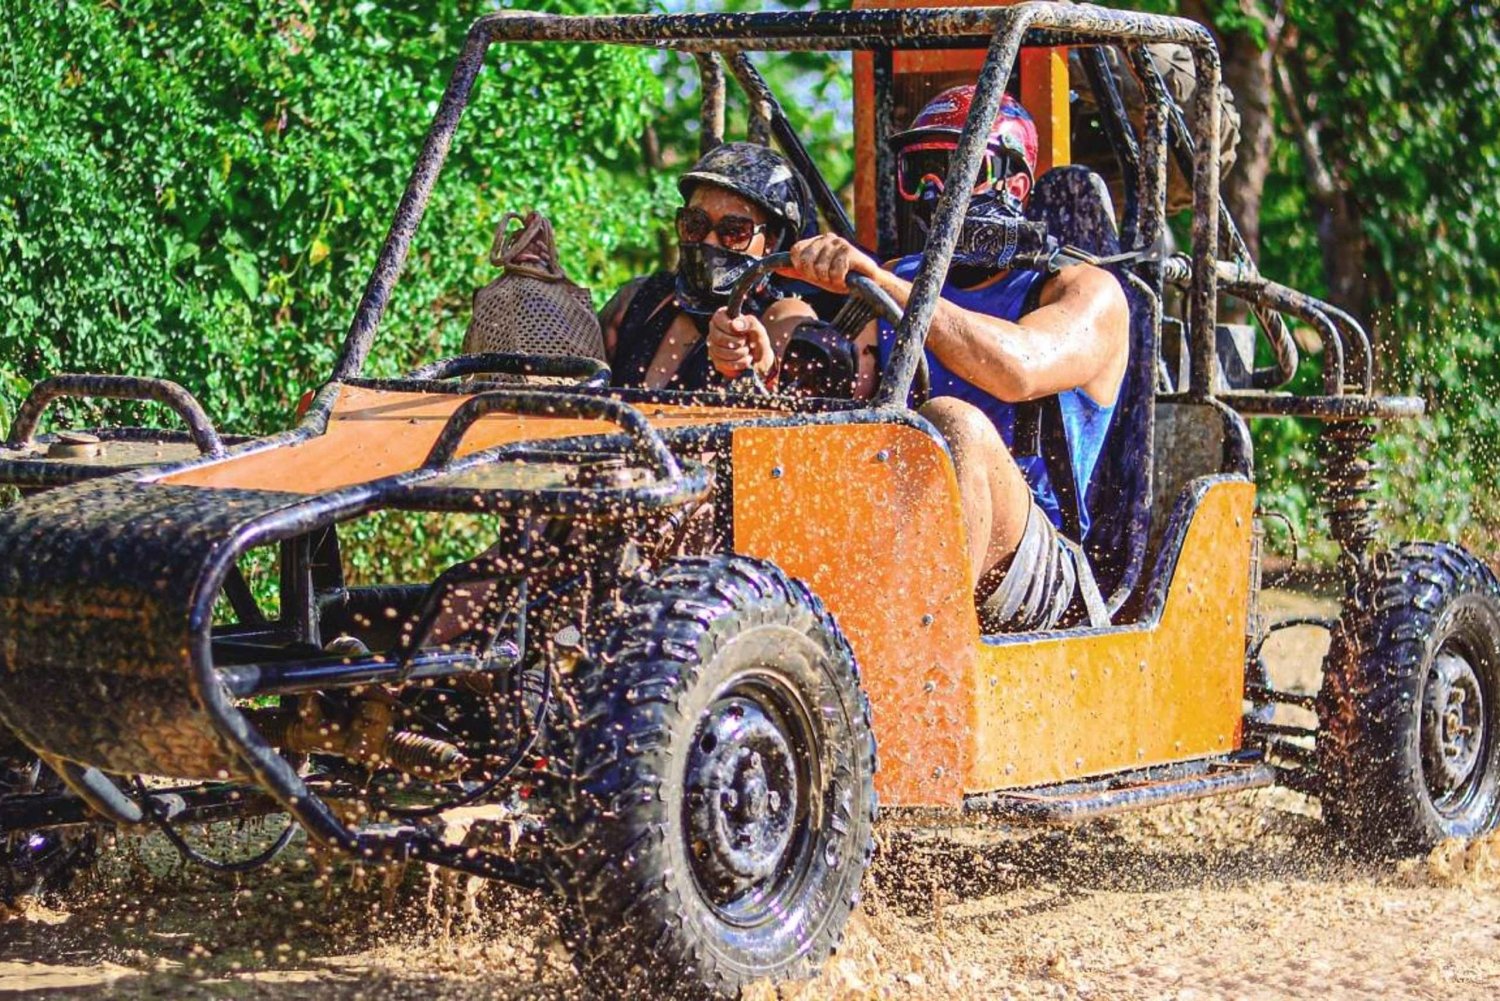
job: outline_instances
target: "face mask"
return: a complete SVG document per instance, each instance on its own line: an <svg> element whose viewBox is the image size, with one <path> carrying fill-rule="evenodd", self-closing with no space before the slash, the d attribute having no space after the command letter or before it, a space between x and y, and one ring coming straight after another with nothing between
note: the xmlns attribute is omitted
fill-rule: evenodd
<svg viewBox="0 0 1500 1001"><path fill-rule="evenodd" d="M953 265L995 271L1007 269L1018 258L1033 259L1049 250L1045 224L1027 221L1020 200L1004 189L973 196L961 226L953 257Z"/></svg>
<svg viewBox="0 0 1500 1001"><path fill-rule="evenodd" d="M725 304L735 284L760 258L700 242L681 244L677 274L677 300L680 307L689 312L710 314Z"/></svg>

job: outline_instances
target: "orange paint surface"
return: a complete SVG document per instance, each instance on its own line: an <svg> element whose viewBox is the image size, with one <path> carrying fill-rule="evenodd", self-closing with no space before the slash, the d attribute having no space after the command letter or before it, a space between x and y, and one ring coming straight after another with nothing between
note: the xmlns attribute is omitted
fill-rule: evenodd
<svg viewBox="0 0 1500 1001"><path fill-rule="evenodd" d="M1126 628L1099 635L984 646L979 654L977 724L967 792L1040 784L1225 753L1240 746L1250 569L1253 484L1237 482L1213 485L1195 513L1184 544L1160 622L1153 628Z"/></svg>
<svg viewBox="0 0 1500 1001"><path fill-rule="evenodd" d="M1245 677L1245 632L1250 599L1251 515L1257 495L1251 483L1221 483L1210 490L1194 515L1159 624L1097 635L987 646L981 650L974 760L967 791L976 792L1069 779L1222 753L1239 748Z"/></svg>
<svg viewBox="0 0 1500 1001"><path fill-rule="evenodd" d="M853 646L873 708L880 761L877 783L883 803L957 807L966 793L1028 786L1226 752L1239 746L1254 487L1245 481L1215 484L1195 511L1159 624L1087 635L991 644L981 640L972 599L953 468L943 447L919 429L891 424L735 428L732 432L734 550L771 561L810 585L831 610ZM171 483L305 492L330 490L417 467L463 396L344 388L325 436L211 464L170 477ZM608 422L493 416L478 421L460 449L463 454L509 442L615 431ZM642 409L660 427L722 422L754 411L652 405Z"/></svg>
<svg viewBox="0 0 1500 1001"><path fill-rule="evenodd" d="M735 551L773 561L810 586L828 606L853 646L872 705L880 762L876 783L883 803L908 806L957 806L965 793L1029 786L1222 753L1239 747L1254 487L1244 482L1218 483L1207 492L1191 523L1161 620L1154 626L1127 626L1101 633L993 644L981 640L971 595L953 471L946 454L929 437L911 427L867 426L737 429L733 434Z"/></svg>
<svg viewBox="0 0 1500 1001"><path fill-rule="evenodd" d="M471 396L401 392L346 386L341 389L326 434L313 439L200 466L166 478L163 482L190 486L276 490L309 494L334 490L419 468L452 413ZM606 421L497 415L484 416L471 427L457 452L459 456L508 443L620 432L617 426ZM739 409L653 405L643 405L642 411L660 428L716 423L735 417L753 416L758 412Z"/></svg>
<svg viewBox="0 0 1500 1001"><path fill-rule="evenodd" d="M914 428L891 425L737 428L732 437L735 551L775 562L789 574L806 582L828 607L852 645L872 704L879 756L876 786L883 803L957 805L962 794L975 706L972 695L978 625L968 585L969 574L951 462L933 438Z"/></svg>
<svg viewBox="0 0 1500 1001"><path fill-rule="evenodd" d="M1021 85L1021 102L1033 116L1038 132L1038 153L1035 176L1039 178L1053 167L1070 163L1071 157L1068 51L1065 47L1038 49L1023 49L1018 56Z"/></svg>

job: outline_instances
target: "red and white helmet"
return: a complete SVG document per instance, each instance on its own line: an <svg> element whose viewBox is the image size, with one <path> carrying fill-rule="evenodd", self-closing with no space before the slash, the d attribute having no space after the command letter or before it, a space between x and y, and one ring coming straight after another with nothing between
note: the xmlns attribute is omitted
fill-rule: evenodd
<svg viewBox="0 0 1500 1001"><path fill-rule="evenodd" d="M891 137L890 142L898 157L898 180L903 198L914 200L921 196L917 188L923 182L935 179L940 190L943 176L923 169L932 158L912 155L939 151L945 155L956 149L961 131L970 113L976 90L975 85L961 85L945 90L936 96L918 113L910 128ZM1037 130L1032 116L1011 95L1005 95L988 139L990 182L999 183L1017 172L1034 177L1039 143Z"/></svg>

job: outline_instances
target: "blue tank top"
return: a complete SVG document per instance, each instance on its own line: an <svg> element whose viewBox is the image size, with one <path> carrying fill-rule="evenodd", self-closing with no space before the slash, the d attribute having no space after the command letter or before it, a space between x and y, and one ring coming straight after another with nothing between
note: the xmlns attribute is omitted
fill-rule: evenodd
<svg viewBox="0 0 1500 1001"><path fill-rule="evenodd" d="M1115 406L1099 405L1079 388L1059 393L1060 408L1080 505L1080 531L1086 538L1091 521L1085 502L1088 484L1102 449ZM1019 319L1032 292L1043 277L1040 271L1016 270L969 289L945 284L941 296L961 308L1011 321ZM948 370L930 351L926 352L931 378L931 397L956 397L976 407L994 423L1007 447L1013 447L1016 406L1002 401ZM1060 503L1041 456L1014 456L1040 508L1059 529L1063 523ZM884 370L894 343L894 331L882 320L879 330L880 369ZM899 259L890 269L898 276L910 281L921 262L920 254Z"/></svg>

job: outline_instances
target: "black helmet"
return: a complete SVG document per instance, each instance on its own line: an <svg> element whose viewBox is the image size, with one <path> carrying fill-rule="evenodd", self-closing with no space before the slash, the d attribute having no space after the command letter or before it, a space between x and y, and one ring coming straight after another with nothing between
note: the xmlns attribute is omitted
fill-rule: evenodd
<svg viewBox="0 0 1500 1001"><path fill-rule="evenodd" d="M746 142L728 142L720 145L706 154L679 179L679 189L685 202L699 183L709 183L733 192L762 208L770 218L778 223L781 231L775 250L785 250L798 239L813 216L812 200L805 182L784 157L768 147Z"/></svg>

